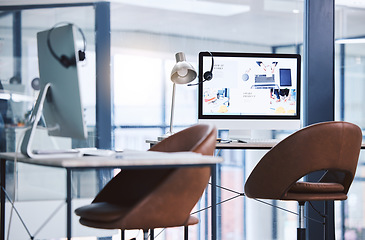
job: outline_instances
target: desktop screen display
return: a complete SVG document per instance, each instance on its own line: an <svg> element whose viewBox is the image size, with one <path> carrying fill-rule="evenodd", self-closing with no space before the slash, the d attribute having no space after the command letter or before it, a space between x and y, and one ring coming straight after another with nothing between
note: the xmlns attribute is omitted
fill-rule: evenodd
<svg viewBox="0 0 365 240"><path fill-rule="evenodd" d="M299 119L300 115L300 55L294 54L269 54L247 53L236 53L214 52L210 53L202 51L199 55L199 108L198 106L199 119ZM213 78L208 81L204 81L203 74L211 69L212 57L214 61L213 71L212 69Z"/></svg>

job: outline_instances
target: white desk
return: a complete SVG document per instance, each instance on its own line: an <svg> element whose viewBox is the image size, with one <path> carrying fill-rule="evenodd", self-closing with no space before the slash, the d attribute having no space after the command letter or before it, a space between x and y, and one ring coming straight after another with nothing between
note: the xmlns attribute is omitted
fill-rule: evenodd
<svg viewBox="0 0 365 240"><path fill-rule="evenodd" d="M270 149L278 143L279 142L263 142L243 143L237 142L231 141L233 142L225 143L221 143L217 142L216 147L216 149ZM152 146L158 143L160 141L154 140L146 140L146 143L150 144L150 146Z"/></svg>
<svg viewBox="0 0 365 240"><path fill-rule="evenodd" d="M204 156L192 153L164 153L152 152L126 153L128 152L106 157L88 156L77 158L64 158L54 159L50 158L46 159L31 159L21 154L9 153L0 153L1 165L1 185L5 190L6 168L6 161L14 161L16 157L18 162L36 165L62 168L66 169L66 192L67 216L66 220L67 228L67 238L71 239L72 234L71 223L72 210L71 203L71 172L74 170L103 168L120 168L124 169L129 168L153 168L174 167L209 166L212 168L212 185L216 186L216 179L215 174L216 168L216 164L223 161L221 157ZM1 190L1 224L0 239L5 240L5 195ZM211 192L212 200L212 212L211 217L212 223L215 227L216 215L216 191L213 187ZM216 239L215 234L212 234L212 239Z"/></svg>

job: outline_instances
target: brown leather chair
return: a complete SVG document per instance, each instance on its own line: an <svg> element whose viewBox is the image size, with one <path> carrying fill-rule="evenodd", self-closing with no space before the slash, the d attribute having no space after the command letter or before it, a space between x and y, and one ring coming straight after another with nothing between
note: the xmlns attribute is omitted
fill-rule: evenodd
<svg viewBox="0 0 365 240"><path fill-rule="evenodd" d="M297 235L299 239L305 239L305 233L303 217L304 209L304 202L309 201L332 200L343 200L347 199L347 193L352 182L356 171L362 139L362 133L360 128L353 124L346 122L326 122L309 126L296 132L280 142L268 152L263 157L255 167L248 178L245 184L245 193L247 197L254 198L298 201L300 206L299 213L299 226ZM319 182L308 182L298 181L303 177L310 173L321 170L325 170L325 173Z"/></svg>
<svg viewBox="0 0 365 240"><path fill-rule="evenodd" d="M74 212L80 217L80 223L86 226L97 228L110 229L122 229L122 240L124 237L124 230L131 229L140 229L144 230L144 239L148 238L148 231L157 228L161 228L193 225L200 221L195 217L190 215L191 211L200 198L208 183L210 176L210 167L205 166L201 167L192 167L137 169L123 170L110 181L98 194L91 204L77 209ZM214 155L216 140L216 129L208 125L201 124L190 127L171 136L152 147L149 151L172 152L190 151L206 155ZM187 227L184 232L187 233Z"/></svg>

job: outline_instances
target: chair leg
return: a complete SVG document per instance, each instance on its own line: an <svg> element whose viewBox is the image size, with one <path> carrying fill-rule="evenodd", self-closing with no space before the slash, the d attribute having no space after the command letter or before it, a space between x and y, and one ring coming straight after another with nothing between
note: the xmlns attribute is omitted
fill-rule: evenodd
<svg viewBox="0 0 365 240"><path fill-rule="evenodd" d="M143 230L143 240L148 240L148 234L149 236L148 231L148 230Z"/></svg>
<svg viewBox="0 0 365 240"><path fill-rule="evenodd" d="M121 240L125 240L125 231L123 230L121 230Z"/></svg>
<svg viewBox="0 0 365 240"><path fill-rule="evenodd" d="M150 240L154 240L154 229L150 229Z"/></svg>
<svg viewBox="0 0 365 240"><path fill-rule="evenodd" d="M184 240L188 240L188 226L184 226Z"/></svg>
<svg viewBox="0 0 365 240"><path fill-rule="evenodd" d="M299 202L299 208L298 221L297 236L297 240L305 240L306 238L306 230L304 226L304 206L305 202Z"/></svg>

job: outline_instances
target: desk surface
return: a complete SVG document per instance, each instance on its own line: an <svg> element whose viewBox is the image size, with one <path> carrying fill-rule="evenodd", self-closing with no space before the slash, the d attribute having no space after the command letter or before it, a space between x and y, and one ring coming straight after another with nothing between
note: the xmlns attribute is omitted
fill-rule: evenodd
<svg viewBox="0 0 365 240"><path fill-rule="evenodd" d="M247 143L232 142L228 143L217 143L216 146L217 149L270 149L276 145L278 143L270 142L263 142Z"/></svg>
<svg viewBox="0 0 365 240"><path fill-rule="evenodd" d="M232 142L230 143L217 143L216 146L217 149L270 149L276 145L278 143L270 142L262 142L248 143L244 143ZM361 149L365 149L365 144L364 141L361 145Z"/></svg>
<svg viewBox="0 0 365 240"><path fill-rule="evenodd" d="M118 153L114 156L88 156L72 158L52 158L52 157L44 159L31 159L19 153L0 153L0 158L3 159L14 161L16 157L18 162L54 167L69 168L93 168L112 167L135 166L157 166L190 165L210 165L223 162L223 157L204 156L200 154L188 152L177 153L145 152L141 152L122 153Z"/></svg>
<svg viewBox="0 0 365 240"><path fill-rule="evenodd" d="M219 149L270 149L278 143L279 142L257 142L243 143L235 141L231 141L233 142L225 143L218 143L217 141L216 148ZM154 140L146 140L146 143L148 143L152 145L156 144L160 141Z"/></svg>
<svg viewBox="0 0 365 240"><path fill-rule="evenodd" d="M216 148L217 149L270 149L275 146L278 142L254 142L244 143L233 141L234 142L224 143L218 143L217 141ZM156 140L147 140L146 143L153 144L155 144L159 142ZM365 142L363 142L361 146L361 149L365 149Z"/></svg>

